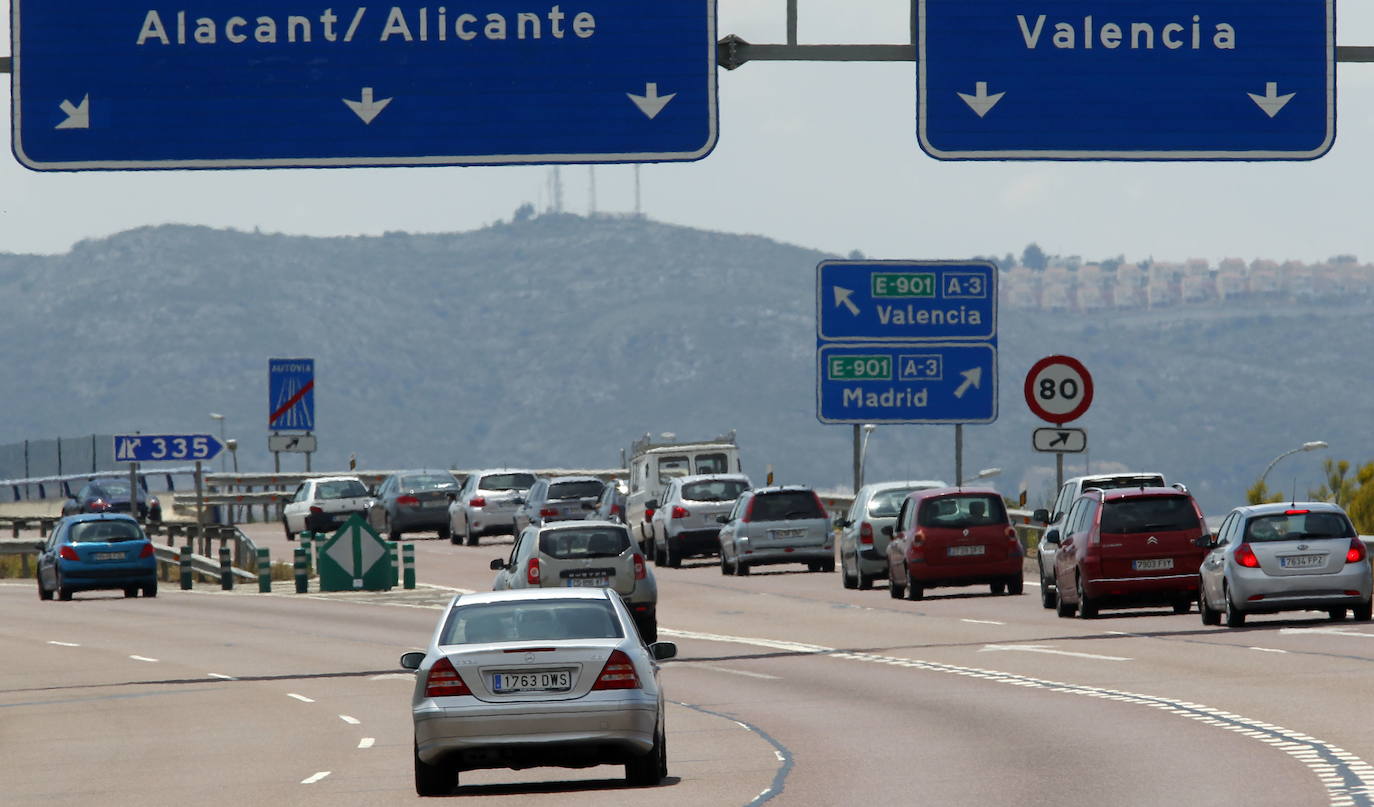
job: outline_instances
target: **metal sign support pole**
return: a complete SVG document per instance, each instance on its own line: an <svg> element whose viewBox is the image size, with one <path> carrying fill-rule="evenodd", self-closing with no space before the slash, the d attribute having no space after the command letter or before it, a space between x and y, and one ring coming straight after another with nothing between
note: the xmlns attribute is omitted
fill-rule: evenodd
<svg viewBox="0 0 1374 807"><path fill-rule="evenodd" d="M1056 453L1056 496L1058 490L1063 487L1064 465L1064 457L1063 453Z"/></svg>
<svg viewBox="0 0 1374 807"><path fill-rule="evenodd" d="M196 522L199 528L204 525L204 493L202 469L202 461L197 460L195 464L194 477L195 481L196 501Z"/></svg>
<svg viewBox="0 0 1374 807"><path fill-rule="evenodd" d="M136 520L140 520L138 508L138 498L139 490L137 486L137 475L138 463L132 461L129 466L130 502L130 515Z"/></svg>
<svg viewBox="0 0 1374 807"><path fill-rule="evenodd" d="M963 472L963 424L955 424L955 467L956 487L962 486L964 477Z"/></svg>
<svg viewBox="0 0 1374 807"><path fill-rule="evenodd" d="M859 423L852 426L853 434L853 446L852 451L853 473L853 490L856 496L862 484L862 478L861 435L862 427Z"/></svg>

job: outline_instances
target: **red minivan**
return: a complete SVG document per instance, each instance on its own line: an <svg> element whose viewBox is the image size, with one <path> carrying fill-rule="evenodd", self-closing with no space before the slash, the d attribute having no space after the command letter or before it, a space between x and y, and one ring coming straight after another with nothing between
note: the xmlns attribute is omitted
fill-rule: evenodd
<svg viewBox="0 0 1374 807"><path fill-rule="evenodd" d="M1024 551L1010 522L1001 496L993 489L946 487L914 491L903 500L894 526L883 528L892 535L887 547L889 592L893 598L922 599L927 588L988 584L993 594L1022 594L1024 584L1022 570Z"/></svg>
<svg viewBox="0 0 1374 807"><path fill-rule="evenodd" d="M1170 605L1177 614L1187 613L1198 596L1200 567L1207 550L1197 546L1197 540L1207 532L1203 515L1194 498L1179 487L1143 487L1112 490L1088 489L1074 502L1060 530L1048 530L1044 540L1058 544L1055 566L1059 616L1094 618L1101 608Z"/></svg>

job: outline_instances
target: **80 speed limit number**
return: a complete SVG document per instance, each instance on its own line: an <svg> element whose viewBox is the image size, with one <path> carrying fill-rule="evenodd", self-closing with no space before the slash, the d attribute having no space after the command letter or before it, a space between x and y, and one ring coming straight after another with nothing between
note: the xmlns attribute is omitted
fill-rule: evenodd
<svg viewBox="0 0 1374 807"><path fill-rule="evenodd" d="M1032 412L1042 419L1055 424L1063 424L1080 418L1090 407L1093 396L1093 384L1091 375L1080 361L1070 356L1057 355L1044 358L1035 363L1027 375L1024 390L1027 403Z"/></svg>

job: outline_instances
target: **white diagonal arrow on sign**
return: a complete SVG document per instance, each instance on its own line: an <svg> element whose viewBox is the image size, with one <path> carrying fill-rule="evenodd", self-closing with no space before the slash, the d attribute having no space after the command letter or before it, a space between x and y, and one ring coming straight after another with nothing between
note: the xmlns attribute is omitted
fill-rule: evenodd
<svg viewBox="0 0 1374 807"><path fill-rule="evenodd" d="M955 398L962 398L967 391L969 387L979 388L981 384L982 367L976 367L959 373L964 377L964 381L958 386L954 392Z"/></svg>
<svg viewBox="0 0 1374 807"><path fill-rule="evenodd" d="M387 98L379 100L374 100L374 89L370 87L364 87L361 91L361 100L341 99L366 124L370 124L377 116L390 102L393 98Z"/></svg>
<svg viewBox="0 0 1374 807"><path fill-rule="evenodd" d="M1280 110L1293 98L1296 93L1289 93L1282 95L1277 95L1277 82L1266 82L1266 90L1264 96L1253 93L1246 93L1270 118L1275 117Z"/></svg>
<svg viewBox="0 0 1374 807"><path fill-rule="evenodd" d="M54 127L57 129L89 129L89 94L85 94L79 104L73 105L70 101L65 99L61 102L60 108L68 116Z"/></svg>
<svg viewBox="0 0 1374 807"><path fill-rule="evenodd" d="M676 92L661 96L658 93L658 84L650 82L645 84L645 93L641 96L626 92L627 97L634 102L641 112L651 119L655 118L670 101L675 97Z"/></svg>
<svg viewBox="0 0 1374 807"><path fill-rule="evenodd" d="M834 289L834 298L836 307L843 305L849 310L851 314L856 316L860 314L860 310L851 298L853 290L848 289L836 286Z"/></svg>
<svg viewBox="0 0 1374 807"><path fill-rule="evenodd" d="M1000 100L1006 92L1001 92L990 95L987 92L987 82L980 81L975 83L975 94L957 93L980 118L984 117Z"/></svg>

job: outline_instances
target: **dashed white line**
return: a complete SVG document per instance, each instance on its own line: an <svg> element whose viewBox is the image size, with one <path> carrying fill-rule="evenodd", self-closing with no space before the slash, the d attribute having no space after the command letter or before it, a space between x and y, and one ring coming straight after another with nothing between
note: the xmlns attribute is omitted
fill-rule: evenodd
<svg viewBox="0 0 1374 807"><path fill-rule="evenodd" d="M1279 634L1324 634L1331 635L1350 636L1362 638L1374 639L1374 633L1365 633L1355 630L1336 628L1281 628Z"/></svg>
<svg viewBox="0 0 1374 807"><path fill-rule="evenodd" d="M323 772L318 772L300 782L305 785L313 784L323 779L331 774L331 771L321 771Z"/></svg>
<svg viewBox="0 0 1374 807"><path fill-rule="evenodd" d="M144 657L139 655L130 655L129 658L137 661L149 663L157 663L159 660L155 658Z"/></svg>
<svg viewBox="0 0 1374 807"><path fill-rule="evenodd" d="M373 675L368 679L374 681L394 679L400 679L410 681L414 681L415 677L414 673L382 673L384 674Z"/></svg>
<svg viewBox="0 0 1374 807"><path fill-rule="evenodd" d="M212 678L220 678L226 681L236 681L240 679L238 679L231 675L226 675L223 673L205 673Z"/></svg>
<svg viewBox="0 0 1374 807"><path fill-rule="evenodd" d="M1130 661L1132 658L1058 650L1046 645L990 645L983 646L979 652L994 651L1014 651L1058 655L1096 660L1119 661Z"/></svg>
<svg viewBox="0 0 1374 807"><path fill-rule="evenodd" d="M1289 652L1281 649L1252 646L1249 649L1262 652L1277 653L1282 654L1286 654Z"/></svg>
<svg viewBox="0 0 1374 807"><path fill-rule="evenodd" d="M373 747L376 738L368 737L360 738L357 748L360 749L365 749Z"/></svg>
<svg viewBox="0 0 1374 807"><path fill-rule="evenodd" d="M975 619L963 618L960 621L962 622L976 624L1005 625L1006 623L999 621Z"/></svg>
<svg viewBox="0 0 1374 807"><path fill-rule="evenodd" d="M81 645L77 643L64 642L60 641L48 641L47 644L56 646L67 647L80 647Z"/></svg>
<svg viewBox="0 0 1374 807"><path fill-rule="evenodd" d="M361 723L358 719L348 715L341 714L337 716L344 722L351 725L357 725Z"/></svg>
<svg viewBox="0 0 1374 807"><path fill-rule="evenodd" d="M288 693L288 697L293 698L305 703L314 703L314 700L303 695L295 693Z"/></svg>
<svg viewBox="0 0 1374 807"><path fill-rule="evenodd" d="M704 669L725 673L767 680L782 680L778 676L729 668L706 665L699 665Z"/></svg>

